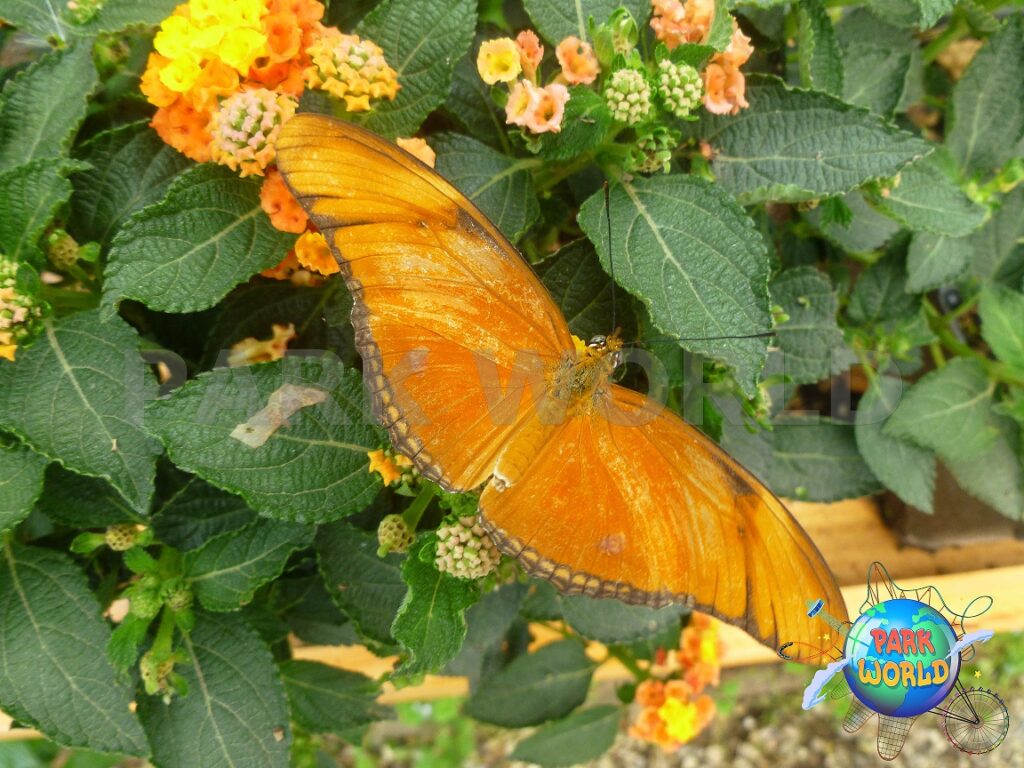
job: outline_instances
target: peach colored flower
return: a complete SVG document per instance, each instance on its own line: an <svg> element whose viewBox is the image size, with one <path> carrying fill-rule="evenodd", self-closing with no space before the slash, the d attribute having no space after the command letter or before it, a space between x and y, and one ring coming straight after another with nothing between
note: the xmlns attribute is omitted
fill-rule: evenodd
<svg viewBox="0 0 1024 768"><path fill-rule="evenodd" d="M665 689L665 685L662 681L652 678L650 678L640 683L637 687L635 695L635 701L640 705L644 707L659 707L664 703L666 695Z"/></svg>
<svg viewBox="0 0 1024 768"><path fill-rule="evenodd" d="M665 43L670 50L684 43L699 43L705 40L712 23L715 7L715 0L686 0L684 4L681 0L652 0L653 15L650 24L655 33L657 39Z"/></svg>
<svg viewBox="0 0 1024 768"><path fill-rule="evenodd" d="M524 127L529 113L534 103L537 99L536 94L540 89L528 80L519 80L512 88L505 108L506 112L506 123Z"/></svg>
<svg viewBox="0 0 1024 768"><path fill-rule="evenodd" d="M210 116L208 112L195 109L186 98L180 97L173 104L158 109L150 124L165 142L190 158L198 162L207 162L211 160L211 145L212 137L209 130Z"/></svg>
<svg viewBox="0 0 1024 768"><path fill-rule="evenodd" d="M706 67L703 76L705 86L704 105L712 113L721 115L730 114L737 114L741 109L749 106L745 96L745 77L739 69L727 64L713 62Z"/></svg>
<svg viewBox="0 0 1024 768"><path fill-rule="evenodd" d="M272 330L272 336L268 339L259 339L252 337L241 340L232 346L227 360L229 367L236 367L265 362L269 362L282 359L286 353L288 343L297 336L294 324L283 325L273 323Z"/></svg>
<svg viewBox="0 0 1024 768"><path fill-rule="evenodd" d="M262 208L270 218L273 226L281 231L298 234L306 230L308 222L308 217L285 183L279 171L275 167L267 170L260 194Z"/></svg>
<svg viewBox="0 0 1024 768"><path fill-rule="evenodd" d="M556 48L556 56L562 69L562 75L569 84L590 84L595 80L600 70L599 64L590 44L582 41L578 37L571 36L564 39Z"/></svg>
<svg viewBox="0 0 1024 768"><path fill-rule="evenodd" d="M311 287L319 285L323 282L324 278L311 272L300 265L298 261L294 250L291 250L279 264L274 267L261 271L260 276L281 281L289 281L294 285L301 287Z"/></svg>
<svg viewBox="0 0 1024 768"><path fill-rule="evenodd" d="M397 138L396 143L399 147L415 157L425 164L432 168L435 167L436 158L436 154L423 138L414 137L412 138Z"/></svg>
<svg viewBox="0 0 1024 768"><path fill-rule="evenodd" d="M535 82L537 69L543 57L544 49L536 33L531 30L523 30L516 37L516 43L519 53L521 69L526 78Z"/></svg>
<svg viewBox="0 0 1024 768"><path fill-rule="evenodd" d="M525 127L533 133L559 132L564 114L564 109L569 97L568 89L564 85L557 83L553 83L541 89L536 89L536 98L526 116Z"/></svg>
<svg viewBox="0 0 1024 768"><path fill-rule="evenodd" d="M499 82L510 82L516 79L522 70L520 62L520 54L516 42L509 38L499 38L483 42L479 50L477 60L477 69L482 79L489 85L493 85Z"/></svg>

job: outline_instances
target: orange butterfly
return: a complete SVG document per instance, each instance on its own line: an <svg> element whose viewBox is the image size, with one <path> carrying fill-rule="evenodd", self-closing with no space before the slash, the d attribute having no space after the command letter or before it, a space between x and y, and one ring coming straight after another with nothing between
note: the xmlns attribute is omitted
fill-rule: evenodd
<svg viewBox="0 0 1024 768"><path fill-rule="evenodd" d="M595 338L585 345L575 341L558 307L517 251L472 203L442 177L393 144L351 124L318 115L300 113L284 126L277 145L277 162L288 184L332 247L354 301L352 317L374 413L388 429L395 448L410 456L421 473L451 493L483 488L479 509L482 524L503 552L518 559L529 574L550 580L559 590L654 606L681 602L735 624L774 649L789 640L808 658L829 648L820 625L806 615L806 599L822 598L839 620L847 619L843 600L827 565L808 536L776 497L702 433L642 395L610 382L623 343L615 336Z"/></svg>

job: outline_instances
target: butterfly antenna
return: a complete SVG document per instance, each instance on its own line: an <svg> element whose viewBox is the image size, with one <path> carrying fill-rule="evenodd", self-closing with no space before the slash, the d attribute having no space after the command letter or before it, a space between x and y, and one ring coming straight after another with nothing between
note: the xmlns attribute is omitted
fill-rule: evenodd
<svg viewBox="0 0 1024 768"><path fill-rule="evenodd" d="M604 190L604 198L608 240L609 269L609 273L611 280L611 292L612 318L611 327L613 330L617 329L616 320L617 316L616 307L616 299L617 289L615 277L612 238L612 227L610 213L610 197L609 184L606 179L603 186Z"/></svg>
<svg viewBox="0 0 1024 768"><path fill-rule="evenodd" d="M670 336L669 335L645 339L642 341L646 343L663 343L670 342L674 343L692 341L734 340L744 339L771 338L776 336L776 331L768 331L753 334L737 335L709 336L693 337Z"/></svg>

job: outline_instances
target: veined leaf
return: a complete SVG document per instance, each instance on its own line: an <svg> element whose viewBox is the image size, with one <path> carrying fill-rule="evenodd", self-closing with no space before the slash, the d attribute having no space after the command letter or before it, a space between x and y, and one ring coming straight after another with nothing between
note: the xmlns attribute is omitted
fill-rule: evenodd
<svg viewBox="0 0 1024 768"><path fill-rule="evenodd" d="M614 123L611 113L603 96L585 86L570 87L570 99L566 105L560 132L543 134L540 155L545 160L571 160L603 143Z"/></svg>
<svg viewBox="0 0 1024 768"><path fill-rule="evenodd" d="M771 200L795 202L844 193L872 179L893 175L908 163L930 151L927 142L887 123L879 117L825 94L787 88L780 80L764 76L750 76L746 95L751 106L736 116L706 115L690 129L710 143L715 154L711 165L720 183L746 204Z"/></svg>
<svg viewBox="0 0 1024 768"><path fill-rule="evenodd" d="M15 526L30 513L36 500L42 492L44 473L48 463L46 458L26 447L18 444L6 445L0 442L0 531L5 531Z"/></svg>
<svg viewBox="0 0 1024 768"><path fill-rule="evenodd" d="M941 368L926 375L910 388L884 428L884 435L910 440L919 445L934 451L944 458L957 460L976 458L990 447L998 432L993 420L991 409L994 385L988 379L982 366L975 359L955 358Z"/></svg>
<svg viewBox="0 0 1024 768"><path fill-rule="evenodd" d="M800 44L798 51L798 56L802 84L806 87L838 96L843 94L843 64L834 28L825 8L821 0L806 0L797 5L800 32L799 36Z"/></svg>
<svg viewBox="0 0 1024 768"><path fill-rule="evenodd" d="M1022 470L1019 449L1020 433L1014 422L1006 418L997 418L995 423L1000 432L989 447L976 457L970 458L946 459L946 465L963 489L1012 520L1024 520L1024 474Z"/></svg>
<svg viewBox="0 0 1024 768"><path fill-rule="evenodd" d="M908 277L906 290L911 293L920 293L932 290L959 277L965 270L972 252L971 240L967 238L960 238L923 232L917 232L914 236L908 251L907 262Z"/></svg>
<svg viewBox="0 0 1024 768"><path fill-rule="evenodd" d="M66 40L68 35L67 22L64 17L65 5L58 0L6 0L0 10L0 18L18 28L45 40Z"/></svg>
<svg viewBox="0 0 1024 768"><path fill-rule="evenodd" d="M410 659L400 668L403 673L437 672L458 654L467 631L465 610L479 598L479 590L474 582L460 579L439 571L434 564L432 555L436 549L436 537L425 536L412 547L402 566L402 578L408 586L408 591L396 616L392 628L393 637L410 653Z"/></svg>
<svg viewBox="0 0 1024 768"><path fill-rule="evenodd" d="M145 123L140 122L101 133L81 146L78 157L92 167L72 177L75 189L71 202L70 230L79 242L96 241L106 246L131 214L162 199L173 178L191 165L187 158L168 145Z"/></svg>
<svg viewBox="0 0 1024 768"><path fill-rule="evenodd" d="M520 656L504 668L486 680L466 702L465 710L468 715L483 722L513 728L535 725L566 715L584 702L596 665L587 658L582 644L575 640L565 640L545 646L534 652Z"/></svg>
<svg viewBox="0 0 1024 768"><path fill-rule="evenodd" d="M459 653L443 669L444 674L468 677L471 690L475 690L482 678L492 672L494 667L503 664L506 653L504 645L509 632L519 616L519 610L528 591L527 585L520 583L507 583L485 594L466 611L467 632Z"/></svg>
<svg viewBox="0 0 1024 768"><path fill-rule="evenodd" d="M971 235L970 242L972 249L968 270L971 275L985 281L996 282L1016 288L1021 286L1021 282L1024 277L1024 187L1019 187L1003 198L1001 206L986 225Z"/></svg>
<svg viewBox="0 0 1024 768"><path fill-rule="evenodd" d="M594 598L583 595L559 596L562 614L569 625L583 637L607 644L631 643L656 635L672 624L678 625L686 611L684 607L677 605L670 605L660 609L653 609L646 606L628 605L618 600Z"/></svg>
<svg viewBox="0 0 1024 768"><path fill-rule="evenodd" d="M256 522L257 518L240 497L215 487L196 476L182 472L167 461L158 465L157 480L157 495L162 501L153 511L152 524L159 540L184 552L196 549L222 534L246 528Z"/></svg>
<svg viewBox="0 0 1024 768"><path fill-rule="evenodd" d="M907 293L907 276L902 260L892 253L878 261L861 274L854 287L846 312L852 321L861 324L878 324L911 316L921 307L920 297Z"/></svg>
<svg viewBox="0 0 1024 768"><path fill-rule="evenodd" d="M136 299L153 309L170 312L191 312L214 306L231 288L260 271L280 263L295 238L274 228L261 207L259 196L260 181L253 179L241 179L228 168L208 164L197 166L178 176L162 201L135 214L119 231L112 244L104 288L104 300L110 311L124 298Z"/></svg>
<svg viewBox="0 0 1024 768"><path fill-rule="evenodd" d="M982 335L997 357L1024 374L1024 295L1020 292L998 286L991 286L982 291L979 307L979 311L982 323Z"/></svg>
<svg viewBox="0 0 1024 768"><path fill-rule="evenodd" d="M812 383L838 372L843 360L839 353L843 344L843 334L836 322L838 300L828 276L813 267L798 267L781 272L771 283L772 300L783 308L790 319L776 328L776 337L782 353L781 361L785 375L795 383Z"/></svg>
<svg viewBox="0 0 1024 768"><path fill-rule="evenodd" d="M855 435L860 454L875 476L905 502L925 512L932 513L936 466L934 453L907 440L889 436L883 430L886 421L895 410L907 385L903 380L895 377L879 375L861 399L857 409Z"/></svg>
<svg viewBox="0 0 1024 768"><path fill-rule="evenodd" d="M875 203L881 210L911 229L931 232L936 234L957 237L966 235L979 227L985 219L986 209L973 201L956 185L952 182L942 168L944 158L940 152L935 152L903 169L899 175L898 182L885 195L878 198Z"/></svg>
<svg viewBox="0 0 1024 768"><path fill-rule="evenodd" d="M117 316L101 323L98 311L89 311L46 322L44 333L29 348L19 352L17 365L0 367L0 424L21 436L33 449L73 471L108 480L137 512L147 514L159 445L142 430L142 411L145 399L156 398L156 384L137 351L139 339L134 330Z"/></svg>
<svg viewBox="0 0 1024 768"><path fill-rule="evenodd" d="M332 733L343 736L355 728L394 716L390 708L377 704L376 699L380 692L380 683L357 672L339 669L315 662L291 659L281 663L279 668L288 697L292 717L299 726L313 733Z"/></svg>
<svg viewBox="0 0 1024 768"><path fill-rule="evenodd" d="M92 36L102 33L118 32L131 27L142 26L156 26L169 16L180 3L176 0L147 0L143 3L136 0L105 0L93 18L83 25L71 28L73 33L82 36Z"/></svg>
<svg viewBox="0 0 1024 768"><path fill-rule="evenodd" d="M183 561L183 570L202 606L211 611L236 611L251 601L256 589L280 575L293 551L311 545L314 533L313 526L259 519L244 528L225 533L208 540L200 547L186 552Z"/></svg>
<svg viewBox="0 0 1024 768"><path fill-rule="evenodd" d="M455 65L467 52L471 44L476 24L476 2L472 0L421 0L415 3L404 0L385 0L366 16L355 29L358 34L372 40L381 47L389 64L396 70L400 89L394 101L381 100L367 115L350 115L352 119L381 134L392 138L413 135L430 112L443 103L448 94Z"/></svg>
<svg viewBox="0 0 1024 768"><path fill-rule="evenodd" d="M24 547L12 541L4 544L0 566L0 684L0 706L13 717L40 730L57 743L100 751L149 756L149 748L143 731L130 708L133 695L129 685L118 683L105 651L111 634L84 576L66 555L50 550Z"/></svg>
<svg viewBox="0 0 1024 768"><path fill-rule="evenodd" d="M562 720L545 725L517 744L511 755L510 759L539 765L545 768L559 766L572 766L598 759L612 747L619 729L622 712L620 707L605 705L581 710Z"/></svg>
<svg viewBox="0 0 1024 768"><path fill-rule="evenodd" d="M954 88L946 133L946 144L964 172L970 174L991 171L1013 156L1015 146L1024 132L1024 18L1015 13L1007 21L1003 29L993 35L974 58Z"/></svg>
<svg viewBox="0 0 1024 768"><path fill-rule="evenodd" d="M61 162L50 159L41 159L31 163L0 172L0 251L15 261L29 261L41 266L44 258L38 243L43 233L54 217L57 211L71 196L72 186L65 176L69 169L62 167Z"/></svg>
<svg viewBox="0 0 1024 768"><path fill-rule="evenodd" d="M52 463L47 467L42 494L36 503L36 510L55 522L75 528L101 528L122 523L136 523L146 521L146 515L135 510L121 494L106 480L85 476L66 470L57 463Z"/></svg>
<svg viewBox="0 0 1024 768"><path fill-rule="evenodd" d="M97 84L97 74L92 62L91 45L79 44L47 55L12 80L4 89L0 106L0 173L45 158L55 158L63 154L86 113L88 96ZM41 0L44 4L55 0Z"/></svg>
<svg viewBox="0 0 1024 768"><path fill-rule="evenodd" d="M472 137L493 147L500 148L507 142L505 120L504 116L500 116L497 108L490 94L490 86L482 80L477 70L474 55L475 51L472 47L470 52L459 61L454 70L451 89L444 104L445 112ZM474 48L480 44L478 39L474 44Z"/></svg>
<svg viewBox="0 0 1024 768"><path fill-rule="evenodd" d="M321 522L338 519L366 508L381 486L378 478L367 471L367 452L376 448L382 440L380 431L363 411L363 396L360 376L331 357L317 358L290 358L256 366L220 369L205 373L147 409L147 427L163 441L174 463L220 488L241 495L253 510L272 519L308 522Z"/></svg>
<svg viewBox="0 0 1024 768"><path fill-rule="evenodd" d="M844 101L870 109L874 113L889 119L897 108L906 89L908 76L913 59L912 49L916 44L910 31L888 25L866 8L855 8L843 16L836 29L842 52L843 65L846 73L842 95Z"/></svg>
<svg viewBox="0 0 1024 768"><path fill-rule="evenodd" d="M378 544L375 536L361 531L342 521L319 527L316 540L319 567L328 592L339 609L348 616L364 638L388 646L393 646L395 641L391 634L391 626L408 590L400 572L401 556L390 554L382 558L377 555Z"/></svg>
<svg viewBox="0 0 1024 768"><path fill-rule="evenodd" d="M773 462L769 469L769 485L777 494L792 498L814 501L833 501L865 495L881 490L879 484L859 453L855 439L853 425L837 422L821 417L786 416L775 421L773 432Z"/></svg>
<svg viewBox="0 0 1024 768"><path fill-rule="evenodd" d="M890 218L880 213L866 201L861 191L853 191L839 198L849 209L852 215L852 220L847 227L837 222L823 223L822 206L818 206L808 213L807 217L822 233L826 238L850 253L862 253L874 251L881 248L900 230L900 226Z"/></svg>
<svg viewBox="0 0 1024 768"><path fill-rule="evenodd" d="M609 259L615 259L614 272L620 285L645 303L656 326L666 334L687 338L683 346L727 363L737 368L737 381L752 396L766 353L765 339L738 339L699 341L708 337L747 335L766 331L770 325L767 284L769 265L763 241L743 209L718 186L692 176L670 175L620 182L611 189L609 199L612 241L610 250L604 192L595 193L581 206L579 224L595 246L606 271L611 271Z"/></svg>
<svg viewBox="0 0 1024 768"><path fill-rule="evenodd" d="M540 209L529 168L536 164L536 160L511 158L468 136L448 133L432 137L431 141L437 154L436 169L482 210L487 216L513 243L530 228L540 215Z"/></svg>
<svg viewBox="0 0 1024 768"><path fill-rule="evenodd" d="M269 649L239 615L198 612L195 629L183 639L190 660L177 665L175 671L183 675L188 685L189 695L173 697L167 704L158 696L141 696L139 702L139 713L153 748L153 762L163 768L195 768L199 766L235 766L249 768L288 768L291 737L285 691Z"/></svg>
<svg viewBox="0 0 1024 768"><path fill-rule="evenodd" d="M524 7L541 36L552 45L556 45L566 37L575 36L582 40L589 40L589 18L593 18L596 25L607 21L615 10L622 5L628 9L641 30L645 29L650 13L650 3L643 0L588 0L584 3L576 0L524 0Z"/></svg>

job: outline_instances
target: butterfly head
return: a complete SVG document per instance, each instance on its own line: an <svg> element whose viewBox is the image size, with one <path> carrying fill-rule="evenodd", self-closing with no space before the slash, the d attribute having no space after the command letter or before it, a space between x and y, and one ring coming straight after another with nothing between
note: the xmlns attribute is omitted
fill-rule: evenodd
<svg viewBox="0 0 1024 768"><path fill-rule="evenodd" d="M589 361L595 361L600 360L609 362L611 370L618 366L621 362L623 344L618 329L610 335L596 335L587 342L584 351L584 358Z"/></svg>

